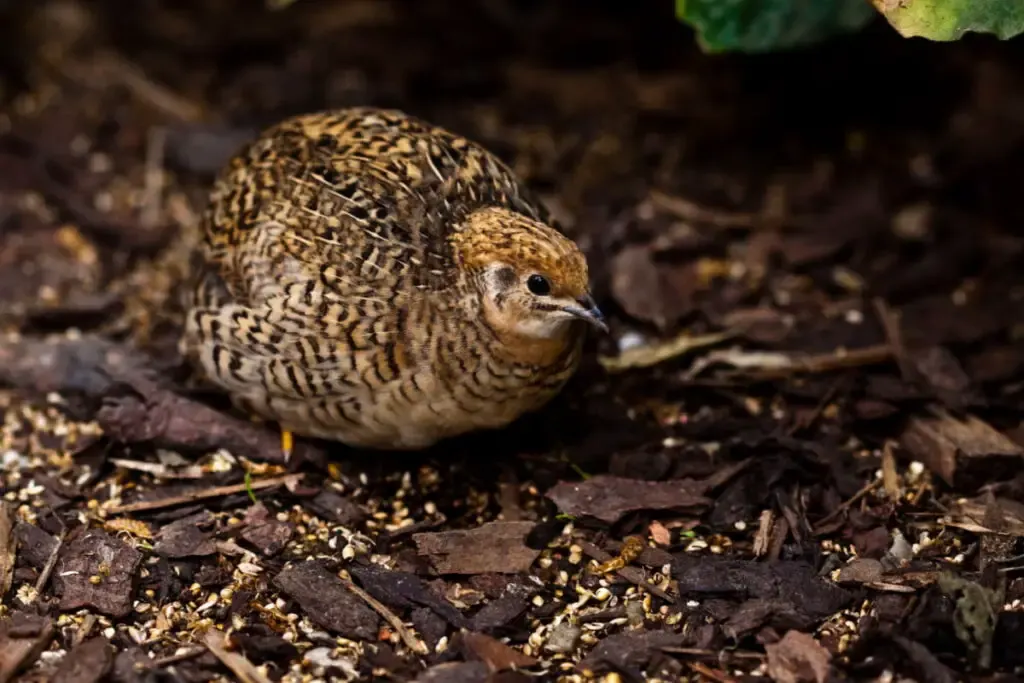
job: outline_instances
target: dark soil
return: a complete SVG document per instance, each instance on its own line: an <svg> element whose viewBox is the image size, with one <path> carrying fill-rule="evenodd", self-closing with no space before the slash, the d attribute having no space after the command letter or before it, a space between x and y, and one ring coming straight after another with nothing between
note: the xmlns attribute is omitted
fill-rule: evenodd
<svg viewBox="0 0 1024 683"><path fill-rule="evenodd" d="M810 51L761 57L702 55L667 2L425 2L303 0L276 12L253 0L46 1L0 3L0 376L0 474L0 681L413 680L431 681L628 680L1008 680L1023 666L1024 528L1024 232L1024 60L1019 43L974 38L950 45L900 39L884 23ZM592 342L586 365L555 404L500 433L472 435L420 453L383 455L301 440L294 459L282 464L275 430L229 412L222 397L198 393L177 356L176 278L213 174L256 130L292 113L348 105L395 106L477 139L503 157L539 191L590 258L596 293L613 332Z"/></svg>

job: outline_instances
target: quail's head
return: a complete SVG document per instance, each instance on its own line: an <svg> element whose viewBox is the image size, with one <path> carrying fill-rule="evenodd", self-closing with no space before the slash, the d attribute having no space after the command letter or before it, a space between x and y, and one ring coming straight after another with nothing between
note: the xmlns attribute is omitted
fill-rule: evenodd
<svg viewBox="0 0 1024 683"><path fill-rule="evenodd" d="M577 332L585 323L607 332L602 315L591 296L586 258L575 243L550 226L502 209L489 208L472 213L456 240L461 259L481 297L486 321L499 335L539 341L563 339Z"/></svg>

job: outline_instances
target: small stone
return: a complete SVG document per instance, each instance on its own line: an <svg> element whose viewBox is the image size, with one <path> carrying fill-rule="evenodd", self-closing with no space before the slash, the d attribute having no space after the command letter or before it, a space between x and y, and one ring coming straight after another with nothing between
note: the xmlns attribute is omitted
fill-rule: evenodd
<svg viewBox="0 0 1024 683"><path fill-rule="evenodd" d="M626 615L630 625L635 626L641 625L645 622L646 618L643 604L639 602L628 602L625 607Z"/></svg>
<svg viewBox="0 0 1024 683"><path fill-rule="evenodd" d="M562 622L552 627L547 640L544 644L544 651L551 653L561 653L566 654L571 652L576 648L582 633L582 629L567 622Z"/></svg>

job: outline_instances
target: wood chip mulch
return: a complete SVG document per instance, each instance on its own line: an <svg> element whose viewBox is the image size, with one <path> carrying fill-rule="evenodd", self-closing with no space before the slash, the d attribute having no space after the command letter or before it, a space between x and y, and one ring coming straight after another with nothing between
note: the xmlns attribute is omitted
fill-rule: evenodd
<svg viewBox="0 0 1024 683"><path fill-rule="evenodd" d="M1024 671L1024 471L1024 241L1019 183L1024 174L1024 84L1020 49L981 38L945 45L902 40L882 25L806 52L768 57L702 56L668 3L299 1L280 11L246 0L117 3L49 0L0 4L0 646L0 681L407 681L512 683L539 680L994 681ZM482 141L533 184L591 260L597 296L613 332L590 343L586 365L555 404L498 434L476 434L415 454L365 453L301 439L291 461L281 462L277 432L229 411L223 399L197 390L177 356L175 282L213 172L258 128L297 111L364 104L399 107Z"/></svg>

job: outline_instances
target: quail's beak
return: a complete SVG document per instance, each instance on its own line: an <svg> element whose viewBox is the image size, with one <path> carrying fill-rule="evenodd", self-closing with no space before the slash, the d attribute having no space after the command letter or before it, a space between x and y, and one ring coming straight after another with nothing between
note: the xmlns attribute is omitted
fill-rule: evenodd
<svg viewBox="0 0 1024 683"><path fill-rule="evenodd" d="M600 310L591 295L588 293L577 299L577 304L565 306L562 310L580 319L585 321L606 333L610 330L609 329Z"/></svg>

